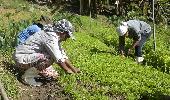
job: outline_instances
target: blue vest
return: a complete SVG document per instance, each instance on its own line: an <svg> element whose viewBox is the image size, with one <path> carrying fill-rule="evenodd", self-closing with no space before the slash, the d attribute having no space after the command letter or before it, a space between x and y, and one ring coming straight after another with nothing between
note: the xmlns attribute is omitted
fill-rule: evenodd
<svg viewBox="0 0 170 100"><path fill-rule="evenodd" d="M25 42L27 38L34 34L35 33L39 31L41 31L41 27L40 29L37 25L32 25L28 27L19 33L17 37L18 43L19 44L21 44Z"/></svg>

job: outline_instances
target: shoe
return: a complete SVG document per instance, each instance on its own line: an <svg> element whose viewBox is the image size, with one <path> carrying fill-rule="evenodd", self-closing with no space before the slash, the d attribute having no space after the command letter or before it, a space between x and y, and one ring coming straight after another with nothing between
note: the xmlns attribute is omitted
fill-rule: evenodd
<svg viewBox="0 0 170 100"><path fill-rule="evenodd" d="M144 58L142 57L136 57L137 64L138 63L139 63L143 62Z"/></svg>
<svg viewBox="0 0 170 100"><path fill-rule="evenodd" d="M22 82L28 85L33 86L40 86L44 83L38 82L37 83L35 79L36 77L40 77L40 76L39 74L38 76L39 72L35 67L30 67L32 68L27 69L24 74L23 74L21 78L22 78Z"/></svg>

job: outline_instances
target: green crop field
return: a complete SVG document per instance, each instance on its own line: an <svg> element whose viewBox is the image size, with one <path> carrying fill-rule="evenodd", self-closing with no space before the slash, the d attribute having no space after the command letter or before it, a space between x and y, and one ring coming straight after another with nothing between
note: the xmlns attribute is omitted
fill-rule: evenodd
<svg viewBox="0 0 170 100"><path fill-rule="evenodd" d="M48 15L55 20L65 18L71 21L75 27L76 32L74 34L76 38L76 41L68 40L62 43L63 47L66 51L73 65L81 69L81 74L71 74L73 75L65 74L64 72L58 65L54 64L55 69L60 73L60 77L58 80L61 85L64 89L65 93L71 94L73 100L141 100L139 99L148 100L160 100L170 96L170 32L169 25L167 29L160 25L156 25L156 42L157 44L156 51L154 51L153 46L153 38L150 39L146 44L144 48L145 60L145 64L138 64L135 62L133 57L129 56L124 58L119 55L117 51L118 47L118 36L116 30L116 26L109 22L103 18L92 19L86 16L82 16L65 12L63 13L58 13L51 15L50 14L47 9L42 7L40 8L37 7L21 0L20 5L16 5L18 3L11 0L4 1L0 0L2 3L0 6L0 12L3 14L0 14L0 63L0 80L3 84L8 96L12 99L16 99L20 95L18 86L18 82L14 74L10 71L4 68L6 66L3 62L14 64L14 62L11 57L16 43L16 37L17 33L29 25L30 25L33 20L38 19L39 16L43 14ZM128 45L133 41L128 40Z"/></svg>

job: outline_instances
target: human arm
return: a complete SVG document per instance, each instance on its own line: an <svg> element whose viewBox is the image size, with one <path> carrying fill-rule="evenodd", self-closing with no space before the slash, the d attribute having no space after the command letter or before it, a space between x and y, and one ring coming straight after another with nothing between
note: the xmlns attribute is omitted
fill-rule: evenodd
<svg viewBox="0 0 170 100"><path fill-rule="evenodd" d="M62 55L65 60L65 62L64 62L69 69L71 69L71 71L75 73L79 73L80 71L81 70L77 68L72 65L66 54L64 49L60 47L60 49L62 53Z"/></svg>
<svg viewBox="0 0 170 100"><path fill-rule="evenodd" d="M125 36L119 36L119 50L121 55L124 56L125 52L124 53L125 40Z"/></svg>
<svg viewBox="0 0 170 100"><path fill-rule="evenodd" d="M77 68L73 66L69 60L67 59L66 58L65 62L61 62L57 64L60 66L63 70L64 68L64 71L71 74L74 73L80 73L80 69Z"/></svg>
<svg viewBox="0 0 170 100"><path fill-rule="evenodd" d="M135 47L139 42L139 40L134 40L131 46L128 50L128 54L131 54L132 49L136 48Z"/></svg>
<svg viewBox="0 0 170 100"><path fill-rule="evenodd" d="M71 74L74 73L76 72L74 72L70 69L66 63L67 62L59 62L61 63L56 63L66 72Z"/></svg>
<svg viewBox="0 0 170 100"><path fill-rule="evenodd" d="M48 53L49 53L57 64L63 69L64 69L65 72L70 73L77 73L76 68L74 68L68 60L68 56L67 58L66 54L62 48L61 49L60 42L58 40L57 36L55 34L51 33L48 39L45 40L47 40L44 45L45 45L46 48ZM54 35L51 35L52 34Z"/></svg>
<svg viewBox="0 0 170 100"><path fill-rule="evenodd" d="M65 59L65 63L69 69L70 68L74 73L79 73L80 71L81 70L77 68L72 65L66 54L64 49L63 48L62 49L60 45L60 49L62 53L63 58Z"/></svg>
<svg viewBox="0 0 170 100"><path fill-rule="evenodd" d="M141 39L141 36L139 35L134 35L133 38L133 42L129 49L128 50L128 54L131 54L132 49L134 49L138 44Z"/></svg>
<svg viewBox="0 0 170 100"><path fill-rule="evenodd" d="M65 62L68 67L75 73L80 73L80 69L73 66L68 58L67 60L66 58Z"/></svg>

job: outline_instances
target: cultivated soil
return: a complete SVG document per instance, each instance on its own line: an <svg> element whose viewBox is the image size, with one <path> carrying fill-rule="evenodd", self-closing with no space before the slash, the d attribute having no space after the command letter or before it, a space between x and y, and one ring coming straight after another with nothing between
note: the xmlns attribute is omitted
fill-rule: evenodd
<svg viewBox="0 0 170 100"><path fill-rule="evenodd" d="M42 86L38 87L33 87L22 84L23 83L18 84L20 88L20 95L18 99L21 100L71 100L71 96L70 95L65 93L63 89L64 88L59 85L61 84L59 84L55 81L51 82L49 82L46 84Z"/></svg>
<svg viewBox="0 0 170 100"><path fill-rule="evenodd" d="M52 81L48 80L43 80L44 85L38 87L30 86L25 84L20 81L20 76L21 76L19 72L18 74L18 70L14 67L16 66L12 64L7 62L3 62L3 69L5 70L9 70L12 74L13 75L16 77L17 81L17 85L19 93L17 100L72 100L72 98L70 94L66 93L65 93L64 89L57 80L57 79Z"/></svg>

